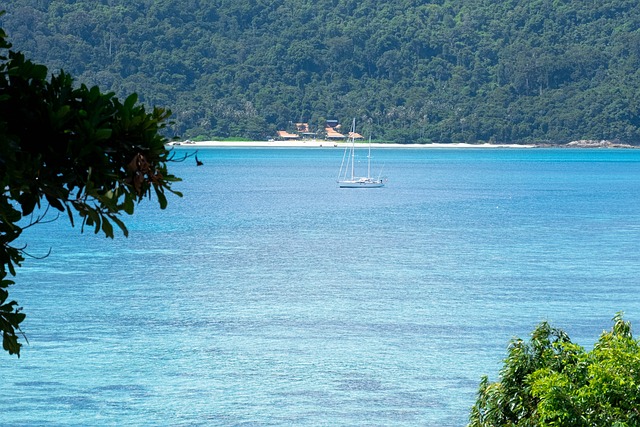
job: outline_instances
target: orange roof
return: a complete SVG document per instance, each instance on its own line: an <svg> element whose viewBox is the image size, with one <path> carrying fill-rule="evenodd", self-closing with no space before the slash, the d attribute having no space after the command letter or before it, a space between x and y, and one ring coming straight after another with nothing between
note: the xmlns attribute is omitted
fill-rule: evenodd
<svg viewBox="0 0 640 427"><path fill-rule="evenodd" d="M351 137L355 139L363 139L363 136L355 132L349 132L349 136L351 139Z"/></svg>
<svg viewBox="0 0 640 427"><path fill-rule="evenodd" d="M328 138L343 138L346 136L336 131L333 128L327 127L325 129Z"/></svg>
<svg viewBox="0 0 640 427"><path fill-rule="evenodd" d="M286 131L277 131L278 136L282 138L290 139L299 138L299 135L295 134L291 134Z"/></svg>

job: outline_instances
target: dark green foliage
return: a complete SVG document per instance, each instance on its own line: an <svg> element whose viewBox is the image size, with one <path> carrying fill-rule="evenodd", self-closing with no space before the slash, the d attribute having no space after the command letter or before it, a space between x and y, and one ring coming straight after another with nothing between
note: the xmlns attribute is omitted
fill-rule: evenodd
<svg viewBox="0 0 640 427"><path fill-rule="evenodd" d="M20 354L20 348L22 344L18 342L19 325L25 318L25 314L21 312L21 308L17 307L17 301L7 301L9 295L7 288L15 282L4 279L7 275L7 271L0 271L0 331L2 331L2 339L3 349L11 354Z"/></svg>
<svg viewBox="0 0 640 427"><path fill-rule="evenodd" d="M176 113L171 131L188 139L201 135L264 138L272 136L276 129L289 129L292 122L307 121L315 128L322 127L324 119L336 118L346 123L356 116L364 133L373 133L376 138L404 142L450 142L471 141L524 142L537 141L564 142L576 139L608 139L634 143L640 141L640 105L637 100L640 83L640 9L634 0L590 2L539 0L515 0L499 2L484 0L377 1L319 0L236 1L118 0L88 1L63 0L15 0L6 6L9 13L2 20L18 48L53 69L65 68L82 82L108 88L120 95L137 91L145 104L170 105Z"/></svg>
<svg viewBox="0 0 640 427"><path fill-rule="evenodd" d="M6 277L14 274L24 259L23 248L12 246L25 227L42 221L50 209L66 212L72 224L79 218L83 228L88 226L110 238L114 237L113 223L127 235L127 230L120 216L122 212L133 215L135 203L154 194L163 209L167 203L165 193L177 179L168 172L166 163L169 159L164 137L158 134L170 112L157 108L148 114L137 102L136 94L121 102L111 93L101 93L97 87L89 88L83 84L77 89L68 73L60 72L48 79L47 68L25 59L22 53L10 51L4 31L0 29L0 187L3 191L0 195L0 330L3 334L3 347L11 354L19 354L21 345L18 340L19 325L25 317L15 301L9 300L8 287L14 283Z"/></svg>

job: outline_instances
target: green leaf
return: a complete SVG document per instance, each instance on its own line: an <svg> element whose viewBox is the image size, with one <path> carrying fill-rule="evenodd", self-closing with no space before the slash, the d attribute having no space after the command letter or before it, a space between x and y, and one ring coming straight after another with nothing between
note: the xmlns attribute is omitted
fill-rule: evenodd
<svg viewBox="0 0 640 427"><path fill-rule="evenodd" d="M132 215L134 212L135 205L131 193L127 193L126 192L124 201L122 205L122 208L127 214Z"/></svg>
<svg viewBox="0 0 640 427"><path fill-rule="evenodd" d="M127 97L124 104L125 109L129 111L133 110L133 108L136 102L137 102L138 96L136 93L133 93Z"/></svg>
<svg viewBox="0 0 640 427"><path fill-rule="evenodd" d="M53 117L50 119L57 121L63 121L66 115L67 116L71 110L71 107L68 105L62 105L58 110L53 113Z"/></svg>
<svg viewBox="0 0 640 427"><path fill-rule="evenodd" d="M126 238L128 235L128 230L125 225L124 222L114 215L111 218L118 226L120 228Z"/></svg>
<svg viewBox="0 0 640 427"><path fill-rule="evenodd" d="M88 208L86 212L87 213L86 224L88 226L94 226L94 234L98 234L101 228L101 221L99 213L94 209L92 208Z"/></svg>
<svg viewBox="0 0 640 427"><path fill-rule="evenodd" d="M165 209L168 205L168 203L165 195L162 191L158 186L154 186L155 192L161 209Z"/></svg>
<svg viewBox="0 0 640 427"><path fill-rule="evenodd" d="M31 214L35 208L38 201L36 197L35 197L30 193L23 193L18 199L18 201L21 205L22 210L22 214L25 216Z"/></svg>
<svg viewBox="0 0 640 427"><path fill-rule="evenodd" d="M96 132L95 137L96 135L96 139L101 140L109 139L113 133L112 129L98 129Z"/></svg>
<svg viewBox="0 0 640 427"><path fill-rule="evenodd" d="M32 77L38 80L42 80L46 79L48 71L47 67L43 65L34 65L32 73Z"/></svg>
<svg viewBox="0 0 640 427"><path fill-rule="evenodd" d="M16 355L20 358L20 349L22 344L18 342L17 336L6 331L3 331L3 349L11 355Z"/></svg>
<svg viewBox="0 0 640 427"><path fill-rule="evenodd" d="M107 217L102 217L102 230L107 238L114 238L113 227L109 221Z"/></svg>
<svg viewBox="0 0 640 427"><path fill-rule="evenodd" d="M63 203L55 197L45 193L45 197L48 203L53 207L58 210L62 212L66 209Z"/></svg>
<svg viewBox="0 0 640 427"><path fill-rule="evenodd" d="M68 214L69 220L72 227L74 227L74 222L73 213L70 206L67 205L67 209L66 209Z"/></svg>

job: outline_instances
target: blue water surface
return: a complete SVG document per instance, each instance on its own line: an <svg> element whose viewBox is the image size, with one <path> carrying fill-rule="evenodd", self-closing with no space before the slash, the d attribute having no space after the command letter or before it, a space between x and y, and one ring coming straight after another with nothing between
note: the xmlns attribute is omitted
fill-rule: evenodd
<svg viewBox="0 0 640 427"><path fill-rule="evenodd" d="M374 151L372 171L388 176L388 185L380 189L339 189L335 183L343 151L329 147L288 149L200 148L198 155L205 165L197 168L193 159L170 166L184 181L175 186L185 197L169 197L169 207L163 212L153 203L143 203L127 221L131 237L111 239L70 228L66 217L27 229L22 238L32 256L53 252L45 259L27 259L10 291L28 315L23 327L28 339L20 358L1 356L0 424L10 426L465 426L482 374L496 381L510 338L525 337L543 319L566 330L574 341L589 349L619 310L635 325L640 325L640 255L640 150L488 149L382 149ZM177 154L193 152L180 147Z"/></svg>

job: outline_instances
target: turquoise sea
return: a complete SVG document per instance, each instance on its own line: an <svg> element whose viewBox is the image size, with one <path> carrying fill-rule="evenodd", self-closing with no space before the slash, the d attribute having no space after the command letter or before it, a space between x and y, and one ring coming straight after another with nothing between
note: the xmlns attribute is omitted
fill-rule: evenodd
<svg viewBox="0 0 640 427"><path fill-rule="evenodd" d="M47 258L26 260L11 291L27 313L24 329L29 341L20 358L1 355L0 426L464 426L482 374L496 380L511 337L525 337L543 319L566 330L574 341L589 349L619 310L638 328L640 321L640 150L500 149L375 149L372 170L382 167L389 180L384 189L338 189L335 182L343 151L329 147L288 149L200 148L201 168L192 160L172 165L175 173L185 179L175 187L186 195L182 198L169 197L170 207L163 212L153 203L144 203L128 221L130 237L111 240L69 227L66 218L27 229L23 239L30 254Z"/></svg>

